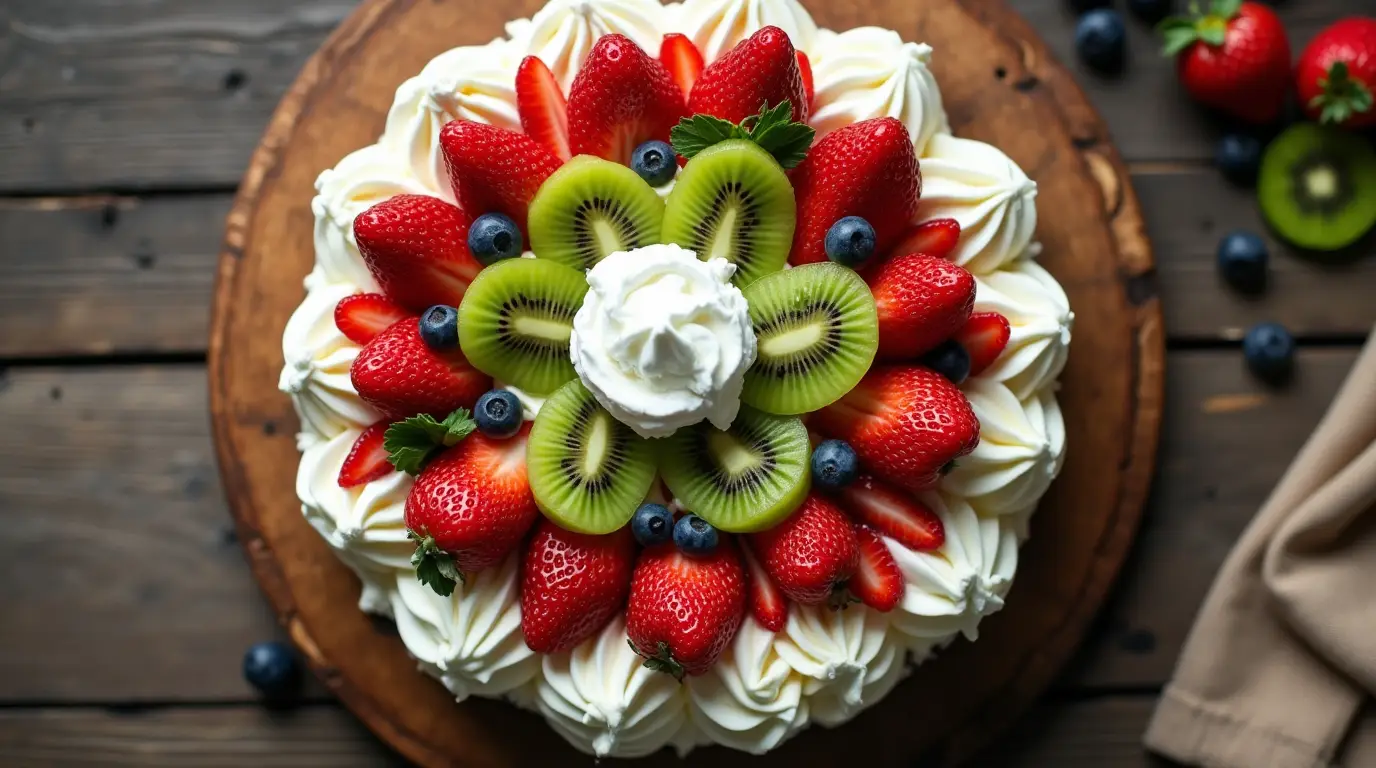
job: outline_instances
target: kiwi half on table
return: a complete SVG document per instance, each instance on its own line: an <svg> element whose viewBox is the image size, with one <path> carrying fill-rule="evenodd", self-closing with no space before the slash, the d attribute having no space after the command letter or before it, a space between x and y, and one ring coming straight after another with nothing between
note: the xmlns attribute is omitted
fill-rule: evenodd
<svg viewBox="0 0 1376 768"><path fill-rule="evenodd" d="M810 487L809 459L811 448L806 427L798 417L774 416L743 406L729 430L721 431L706 422L678 430L672 436L651 442L658 458L660 475L672 493L686 508L724 531L750 532L768 529L785 519L801 504Z"/></svg>
<svg viewBox="0 0 1376 768"><path fill-rule="evenodd" d="M1257 188L1259 204L1267 221L1281 238L1303 248L1322 251L1338 250L1356 241L1376 224L1376 153L1365 138L1337 129L1310 124L1299 124L1285 131L1268 146L1262 161Z"/></svg>
<svg viewBox="0 0 1376 768"><path fill-rule="evenodd" d="M570 531L599 535L617 530L628 522L650 490L656 475L654 457L648 442L611 416L579 380L571 381L550 396L542 406L530 432L527 450L527 469L532 493L540 509L555 523Z"/></svg>
<svg viewBox="0 0 1376 768"><path fill-rule="evenodd" d="M876 305L869 287L853 270L835 263L814 263L768 275L743 289L757 341L757 358L746 375L741 401L760 409L775 414L800 414L817 410L838 400L861 380L874 360L878 342Z"/></svg>
<svg viewBox="0 0 1376 768"><path fill-rule="evenodd" d="M490 376L536 395L547 394L577 376L570 358L570 342L574 315L582 305L588 286L583 274L561 264L535 259L515 258L501 261L482 270L467 289L458 310L459 341L461 350L472 365Z"/></svg>
<svg viewBox="0 0 1376 768"><path fill-rule="evenodd" d="M703 261L719 256L738 265L734 283L743 287L765 275L781 270L788 259L796 224L796 210L793 189L782 167L768 152L749 140L723 141L700 152L685 166L667 200L663 228L664 241L695 251Z"/></svg>
<svg viewBox="0 0 1376 768"><path fill-rule="evenodd" d="M656 192L635 172L626 166L590 156L579 156L570 160L545 181L530 204L528 222L532 249L539 258L556 262L585 271L613 252L625 251L660 242L664 203Z"/></svg>

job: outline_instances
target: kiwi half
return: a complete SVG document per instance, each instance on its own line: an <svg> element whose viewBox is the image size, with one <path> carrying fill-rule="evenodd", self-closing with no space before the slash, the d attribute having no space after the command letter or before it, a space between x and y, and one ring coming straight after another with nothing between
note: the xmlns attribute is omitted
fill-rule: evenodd
<svg viewBox="0 0 1376 768"><path fill-rule="evenodd" d="M784 170L768 152L748 140L729 140L712 145L686 164L667 200L663 228L664 240L695 251L702 260L720 257L738 265L734 282L742 288L763 276L781 270L787 260L796 224L794 192Z"/></svg>
<svg viewBox="0 0 1376 768"><path fill-rule="evenodd" d="M532 249L539 258L556 262L585 271L613 252L624 251L660 242L664 203L656 192L635 172L626 166L585 154L571 159L545 181L530 204L528 226Z"/></svg>
<svg viewBox="0 0 1376 768"><path fill-rule="evenodd" d="M1339 129L1304 123L1290 128L1273 140L1264 154L1259 174L1257 191L1260 207L1269 224L1281 238L1303 248L1322 251L1338 250L1356 241L1376 224L1376 151L1361 137Z"/></svg>
<svg viewBox="0 0 1376 768"><path fill-rule="evenodd" d="M501 261L483 269L469 286L458 309L459 338L461 350L473 366L499 380L536 395L548 394L576 376L570 356L570 343L574 315L581 306L588 287L583 274L561 264L535 259L515 258Z"/></svg>
<svg viewBox="0 0 1376 768"><path fill-rule="evenodd" d="M747 372L741 398L749 405L774 414L798 414L815 411L836 401L861 380L874 360L878 342L876 305L869 287L852 269L830 262L804 265L766 276L743 289L757 341L757 359Z"/></svg>
<svg viewBox="0 0 1376 768"><path fill-rule="evenodd" d="M657 474L649 443L605 411L580 381L571 380L545 401L532 427L527 445L527 470L532 493L543 514L562 527L575 532L598 535L616 531L628 522L649 492Z"/></svg>
<svg viewBox="0 0 1376 768"><path fill-rule="evenodd" d="M749 532L767 529L782 521L801 504L810 487L810 445L807 431L800 418L775 416L743 406L729 430L721 431L706 422L679 430L670 437L653 441L662 478L672 493L688 509L724 531Z"/></svg>

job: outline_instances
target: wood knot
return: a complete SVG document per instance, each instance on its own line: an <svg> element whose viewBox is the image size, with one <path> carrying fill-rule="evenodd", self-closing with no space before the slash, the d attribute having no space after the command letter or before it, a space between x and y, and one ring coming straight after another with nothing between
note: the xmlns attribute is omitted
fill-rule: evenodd
<svg viewBox="0 0 1376 768"><path fill-rule="evenodd" d="M1123 184L1112 162L1101 154L1094 151L1085 151L1082 155L1091 174L1095 181L1099 185L1104 201L1104 209L1109 218L1115 217L1120 209L1123 202Z"/></svg>

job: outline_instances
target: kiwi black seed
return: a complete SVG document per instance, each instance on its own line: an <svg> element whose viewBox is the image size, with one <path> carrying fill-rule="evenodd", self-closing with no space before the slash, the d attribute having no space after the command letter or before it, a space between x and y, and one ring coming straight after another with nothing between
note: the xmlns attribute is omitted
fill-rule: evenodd
<svg viewBox="0 0 1376 768"><path fill-rule="evenodd" d="M629 167L591 156L579 156L570 160L544 182L529 207L529 227L532 249L538 258L553 261L581 270L589 269L612 252L625 251L660 242L664 204L657 192Z"/></svg>
<svg viewBox="0 0 1376 768"><path fill-rule="evenodd" d="M1355 242L1376 224L1376 150L1362 137L1339 129L1304 123L1292 127L1273 140L1264 153L1257 186L1258 200L1265 218L1280 237L1297 246L1318 251L1338 250Z"/></svg>

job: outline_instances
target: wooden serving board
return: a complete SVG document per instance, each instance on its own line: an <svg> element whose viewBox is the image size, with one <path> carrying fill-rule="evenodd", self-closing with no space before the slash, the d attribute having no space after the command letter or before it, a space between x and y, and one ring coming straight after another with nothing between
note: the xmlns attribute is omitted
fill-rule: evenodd
<svg viewBox="0 0 1376 768"><path fill-rule="evenodd" d="M1081 639L1130 548L1151 477L1163 396L1163 333L1152 258L1135 194L1102 122L1071 78L1024 22L997 0L804 0L820 25L836 29L879 24L936 48L934 66L956 134L991 142L1006 151L1038 182L1042 263L1063 283L1077 317L1073 344L1060 395L1068 433L1068 457L1063 473L1039 508L1006 609L982 624L978 643L961 642L919 669L880 704L838 730L812 728L763 760L720 748L698 750L687 762L703 765L831 766L859 758L872 766L953 765L985 746L1043 691ZM402 753L423 765L500 766L585 762L537 717L500 702L473 700L457 706L442 686L419 673L397 636L357 610L358 582L303 519L293 486L298 457L290 442L264 436L263 423L295 424L289 399L277 391L282 329L302 295L301 281L313 263L311 200L315 176L349 152L376 140L396 87L437 54L456 45L481 43L501 34L505 20L533 14L542 0L368 0L341 26L307 65L276 111L241 186L220 259L209 353L212 416L223 481L252 566L278 615L319 676L372 729ZM665 750L647 761L668 765L680 763Z"/></svg>

